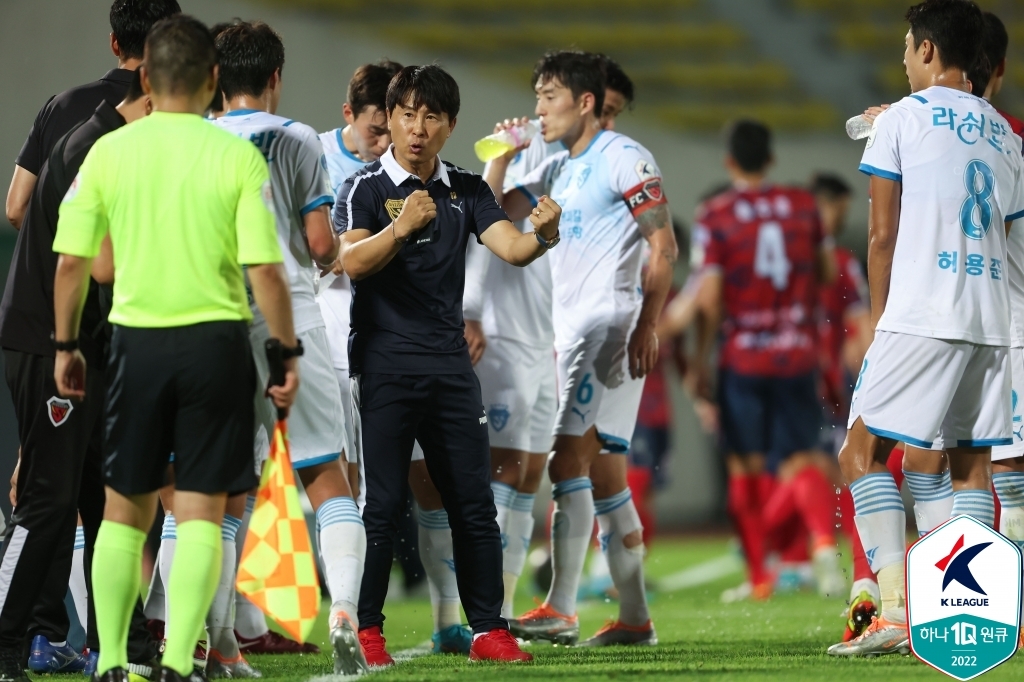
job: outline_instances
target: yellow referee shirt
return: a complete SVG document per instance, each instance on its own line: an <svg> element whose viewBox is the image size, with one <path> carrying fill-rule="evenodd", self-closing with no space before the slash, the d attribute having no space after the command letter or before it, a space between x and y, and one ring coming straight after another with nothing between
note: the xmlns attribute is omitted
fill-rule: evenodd
<svg viewBox="0 0 1024 682"><path fill-rule="evenodd" d="M110 323L131 327L151 328L188 326L206 321L251 320L241 265L283 262L272 212L272 195L266 160L252 143L214 126L197 115L158 112L104 136L93 146L62 203L53 251L86 258L97 256L104 235L110 233L115 263L115 281Z"/></svg>

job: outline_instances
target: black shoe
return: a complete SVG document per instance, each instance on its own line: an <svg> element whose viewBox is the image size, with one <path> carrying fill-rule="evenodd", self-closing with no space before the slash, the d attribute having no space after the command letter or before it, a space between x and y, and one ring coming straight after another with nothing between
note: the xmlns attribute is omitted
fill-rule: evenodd
<svg viewBox="0 0 1024 682"><path fill-rule="evenodd" d="M133 663L129 662L128 669L129 673L142 677L152 682L158 682L158 679L161 667L161 660L159 656L156 656L150 660L142 663Z"/></svg>
<svg viewBox="0 0 1024 682"><path fill-rule="evenodd" d="M160 667L159 682L207 682L205 671L198 666L194 666L191 674L187 677L168 667Z"/></svg>
<svg viewBox="0 0 1024 682"><path fill-rule="evenodd" d="M128 671L123 668L113 668L100 675L94 672L91 678L92 682L128 682Z"/></svg>
<svg viewBox="0 0 1024 682"><path fill-rule="evenodd" d="M12 649L0 649L0 682L30 682L29 678L25 672L24 660L20 652Z"/></svg>

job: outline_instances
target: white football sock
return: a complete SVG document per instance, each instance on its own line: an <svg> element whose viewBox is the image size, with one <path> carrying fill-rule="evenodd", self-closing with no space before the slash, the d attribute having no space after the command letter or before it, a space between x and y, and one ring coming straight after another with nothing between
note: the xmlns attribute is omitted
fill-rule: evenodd
<svg viewBox="0 0 1024 682"><path fill-rule="evenodd" d="M351 497L335 497L325 501L317 511L318 538L325 575L332 601L331 613L332 625L334 617L343 612L350 620L353 626L358 628L358 606L359 592L363 574L366 549L366 535L364 525L355 502Z"/></svg>
<svg viewBox="0 0 1024 682"><path fill-rule="evenodd" d="M238 643L234 634L234 615L233 610L235 589L236 559L236 536L242 520L225 513L222 523L222 542L223 550L220 577L206 620L209 647L228 660L235 659L239 654Z"/></svg>
<svg viewBox="0 0 1024 682"><path fill-rule="evenodd" d="M532 513L535 498L533 494L518 493L513 501L512 508L508 515L507 526L508 541L503 553L503 568L504 598L502 608L502 616L506 618L514 617L513 603L518 580L524 567L532 538L535 521Z"/></svg>
<svg viewBox="0 0 1024 682"><path fill-rule="evenodd" d="M607 565L613 581L619 592L620 610L619 621L629 626L641 626L647 624L650 619L646 598L643 569L645 548L642 542L628 549L623 543L623 538L636 531L642 531L642 525L631 496L631 489L627 488L611 497L593 501L598 523L601 554L607 558Z"/></svg>
<svg viewBox="0 0 1024 682"><path fill-rule="evenodd" d="M888 621L896 623L906 623L906 599L905 576L905 562L901 561L889 564L878 571L878 582L881 598L881 616Z"/></svg>
<svg viewBox="0 0 1024 682"><path fill-rule="evenodd" d="M496 510L497 512L496 517L503 548L507 547L509 539L507 532L508 518L511 511L513 502L517 494L516 490L512 487L506 484L495 481L492 481L490 485L493 493Z"/></svg>
<svg viewBox="0 0 1024 682"><path fill-rule="evenodd" d="M992 477L995 490L1001 506L999 532L1024 549L1024 472L1015 472L994 473Z"/></svg>
<svg viewBox="0 0 1024 682"><path fill-rule="evenodd" d="M69 580L69 589L72 595L76 613L83 631L87 629L87 611L88 593L85 576L84 565L85 535L83 526L77 526L73 554L72 568Z"/></svg>
<svg viewBox="0 0 1024 682"><path fill-rule="evenodd" d="M157 620L164 621L166 616L165 610L166 600L160 566L163 547L162 540L154 564L153 572L146 599L144 605L144 614L147 620Z"/></svg>
<svg viewBox="0 0 1024 682"><path fill-rule="evenodd" d="M168 584L176 546L176 521L173 514L167 513L164 518L161 535L161 545L158 557L159 572L162 583L164 599L164 613L168 614L167 607ZM164 617L165 623L168 618Z"/></svg>
<svg viewBox="0 0 1024 682"><path fill-rule="evenodd" d="M550 589L545 601L558 613L568 616L576 615L576 598L587 550L593 530L594 516L593 485L588 477L579 477L552 484L555 509L552 522L551 538L553 575Z"/></svg>
<svg viewBox="0 0 1024 682"><path fill-rule="evenodd" d="M236 591L235 596L235 631L239 635L248 639L256 639L266 634L269 630L264 613L243 595ZM246 505L242 520L236 540L236 567L240 562L243 548L253 510L255 506L256 496L248 495L246 499Z"/></svg>
<svg viewBox="0 0 1024 682"><path fill-rule="evenodd" d="M995 521L995 512L993 496L991 490L964 489L966 490L955 491L953 497L954 498L951 515L955 516L966 514L993 528Z"/></svg>
<svg viewBox="0 0 1024 682"><path fill-rule="evenodd" d="M461 625L460 600L456 577L451 532L446 511L441 509L433 511L420 510L418 514L420 557L427 575L429 584L435 633L453 625Z"/></svg>
<svg viewBox="0 0 1024 682"><path fill-rule="evenodd" d="M906 546L906 522L904 506L892 475L887 472L866 475L848 485L855 505L855 523L872 571L877 574L886 566L904 561Z"/></svg>
<svg viewBox="0 0 1024 682"><path fill-rule="evenodd" d="M904 470L905 479L914 498L914 512L919 536L923 536L949 519L953 504L953 492L950 475L948 471L942 474L924 474Z"/></svg>

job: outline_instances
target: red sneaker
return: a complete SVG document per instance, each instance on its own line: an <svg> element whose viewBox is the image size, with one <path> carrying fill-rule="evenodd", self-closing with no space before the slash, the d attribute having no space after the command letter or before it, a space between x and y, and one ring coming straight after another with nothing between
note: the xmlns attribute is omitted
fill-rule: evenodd
<svg viewBox="0 0 1024 682"><path fill-rule="evenodd" d="M526 662L533 660L533 656L521 650L517 641L507 629L494 629L484 635L474 639L470 650L469 661L476 661Z"/></svg>
<svg viewBox="0 0 1024 682"><path fill-rule="evenodd" d="M314 644L310 643L301 644L271 630L257 638L244 638L236 629L235 634L241 652L245 654L296 654L307 653L320 654L320 648Z"/></svg>
<svg viewBox="0 0 1024 682"><path fill-rule="evenodd" d="M395 661L386 650L386 641L384 637L380 626L372 626L359 631L358 635L368 667L378 667L382 668L394 665Z"/></svg>

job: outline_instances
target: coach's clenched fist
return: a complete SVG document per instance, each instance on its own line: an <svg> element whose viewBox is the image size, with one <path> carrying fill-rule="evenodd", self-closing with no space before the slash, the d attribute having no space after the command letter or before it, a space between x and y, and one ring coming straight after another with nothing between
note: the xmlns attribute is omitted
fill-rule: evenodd
<svg viewBox="0 0 1024 682"><path fill-rule="evenodd" d="M393 223L394 236L397 241L405 241L414 233L423 228L436 217L437 211L435 203L426 190L416 190L406 198L400 213Z"/></svg>
<svg viewBox="0 0 1024 682"><path fill-rule="evenodd" d="M547 241L551 240L557 235L561 212L561 207L546 195L539 198L537 205L531 212L529 218L536 232Z"/></svg>

